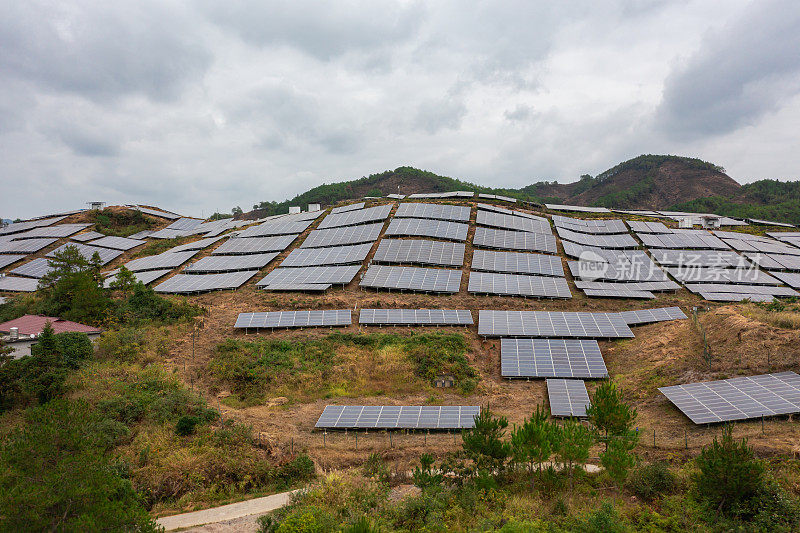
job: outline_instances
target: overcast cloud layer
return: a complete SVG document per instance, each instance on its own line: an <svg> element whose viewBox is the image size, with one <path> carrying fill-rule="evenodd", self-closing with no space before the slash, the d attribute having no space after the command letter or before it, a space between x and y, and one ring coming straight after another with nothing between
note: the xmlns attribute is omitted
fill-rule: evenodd
<svg viewBox="0 0 800 533"><path fill-rule="evenodd" d="M571 182L583 173L596 174L639 153L670 153L700 157L722 165L741 183L763 178L800 179L800 5L795 0L757 1L488 2L476 3L355 0L324 2L249 0L174 2L167 0L64 1L0 0L0 217L15 218L83 207L87 201L154 204L195 216L290 197L313 186L409 165L491 186L521 186L544 179Z"/></svg>

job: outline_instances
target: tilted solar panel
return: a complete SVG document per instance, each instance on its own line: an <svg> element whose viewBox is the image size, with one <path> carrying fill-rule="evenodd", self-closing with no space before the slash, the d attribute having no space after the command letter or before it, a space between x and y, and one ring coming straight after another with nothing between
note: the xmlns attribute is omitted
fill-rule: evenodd
<svg viewBox="0 0 800 533"><path fill-rule="evenodd" d="M378 263L415 264L451 266L462 266L464 262L465 243L433 241L420 239L385 239L381 240L373 260Z"/></svg>
<svg viewBox="0 0 800 533"><path fill-rule="evenodd" d="M50 239L29 239L14 241L0 242L0 254L24 254L35 253L58 241L58 239L52 238Z"/></svg>
<svg viewBox="0 0 800 533"><path fill-rule="evenodd" d="M49 260L46 258L36 258L29 262L19 266L9 271L9 274L40 279L49 273L53 269L49 264Z"/></svg>
<svg viewBox="0 0 800 533"><path fill-rule="evenodd" d="M462 272L458 270L454 270L414 267L408 267L381 265L371 265L364 275L360 285L368 288L407 290L438 293L455 293L459 292Z"/></svg>
<svg viewBox="0 0 800 533"><path fill-rule="evenodd" d="M612 298L647 299L652 299L656 297L651 291L636 290L629 288L620 287L618 288L610 288L598 289L586 288L582 289L587 297Z"/></svg>
<svg viewBox="0 0 800 533"><path fill-rule="evenodd" d="M568 230L581 233L594 234L624 234L628 233L628 229L622 220L618 219L577 219L553 214L552 219L555 226Z"/></svg>
<svg viewBox="0 0 800 533"><path fill-rule="evenodd" d="M530 339L502 338L501 343L501 376L508 378L523 378L532 377L537 378L558 377L581 378L605 378L609 376L597 341L581 339Z"/></svg>
<svg viewBox="0 0 800 533"><path fill-rule="evenodd" d="M108 236L92 241L90 245L95 246L126 251L137 247L147 243L146 241L127 238L123 237Z"/></svg>
<svg viewBox="0 0 800 533"><path fill-rule="evenodd" d="M467 206L462 206L443 204L411 203L401 203L398 208L395 214L395 218L411 218L434 219L446 220L458 222L468 222L470 219L471 208Z"/></svg>
<svg viewBox="0 0 800 533"><path fill-rule="evenodd" d="M679 290L682 286L670 280L663 281L627 282L590 281L575 279L574 283L578 289L606 290L623 289L631 290L656 292Z"/></svg>
<svg viewBox="0 0 800 533"><path fill-rule="evenodd" d="M214 237L210 237L204 238L199 240L174 247L169 250L171 252L177 252L195 250L201 250L206 248L224 238L223 236L216 236Z"/></svg>
<svg viewBox="0 0 800 533"><path fill-rule="evenodd" d="M473 254L471 269L479 271L501 272L521 274L529 274L564 277L564 272L561 257L539 254L480 250L476 249Z"/></svg>
<svg viewBox="0 0 800 533"><path fill-rule="evenodd" d="M800 274L798 273L772 272L772 275L779 279L787 285L796 289L800 289Z"/></svg>
<svg viewBox="0 0 800 533"><path fill-rule="evenodd" d="M383 227L384 223L380 223L341 227L321 230L317 229L310 232L308 236L300 246L301 248L327 247L368 242L373 242L377 240Z"/></svg>
<svg viewBox="0 0 800 533"><path fill-rule="evenodd" d="M679 319L686 319L687 317L683 311L678 307L668 307L664 308L660 308L637 310L625 311L619 313L628 325L639 325L663 321L667 321Z"/></svg>
<svg viewBox="0 0 800 533"><path fill-rule="evenodd" d="M365 208L365 202L358 203L337 207L331 209L331 214L334 214L346 212Z"/></svg>
<svg viewBox="0 0 800 533"><path fill-rule="evenodd" d="M388 216L394 204L386 204L378 206L362 209L354 210L338 213L332 213L326 216L319 225L317 229L327 229L337 227L358 225L381 220L385 220Z"/></svg>
<svg viewBox="0 0 800 533"><path fill-rule="evenodd" d="M751 254L745 254L749 260L761 267L770 270L783 270L800 271L800 256L793 255L779 254L749 253Z"/></svg>
<svg viewBox="0 0 800 533"><path fill-rule="evenodd" d="M555 378L548 378L546 381L551 415L555 417L586 417L586 409L590 404L588 393L584 381L582 380Z"/></svg>
<svg viewBox="0 0 800 533"><path fill-rule="evenodd" d="M23 233L14 234L12 238L14 240L21 240L37 238L62 238L70 236L89 227L92 224L62 224L48 227L39 227L31 229Z"/></svg>
<svg viewBox="0 0 800 533"><path fill-rule="evenodd" d="M510 231L490 228L476 227L474 236L473 245L481 247L506 250L529 251L537 251L555 254L557 250L556 238L551 235L518 231Z"/></svg>
<svg viewBox="0 0 800 533"><path fill-rule="evenodd" d="M247 270L260 270L279 255L276 251L271 253L246 255L226 256L206 256L186 267L183 271L187 273L233 272Z"/></svg>
<svg viewBox="0 0 800 533"><path fill-rule="evenodd" d="M64 216L58 216L49 218L39 219L22 222L16 222L4 227L0 227L0 235L7 235L16 234L36 228L50 226L68 217Z"/></svg>
<svg viewBox="0 0 800 533"><path fill-rule="evenodd" d="M0 269L4 268L17 262L27 257L27 255L19 254L5 254L0 256Z"/></svg>
<svg viewBox="0 0 800 533"><path fill-rule="evenodd" d="M392 219L386 232L386 236L417 236L438 238L447 240L462 241L466 240L469 228L468 224L439 220L407 218L396 218Z"/></svg>
<svg viewBox="0 0 800 533"><path fill-rule="evenodd" d="M592 207L571 205L557 204L548 204L544 204L547 209L561 211L581 212L602 213L608 213L612 212L608 209L603 207Z"/></svg>
<svg viewBox="0 0 800 533"><path fill-rule="evenodd" d="M161 270L157 270L134 272L133 274L135 279L145 285L147 285L171 272L171 269L163 269ZM115 280L116 282L116 272L106 278L104 281L104 287L108 289Z"/></svg>
<svg viewBox="0 0 800 533"><path fill-rule="evenodd" d="M311 284L318 285L323 284L340 285L344 285L351 282L361 268L361 265L348 265L344 266L319 266L288 268L276 268L256 284L270 291L273 284L284 285L302 285Z"/></svg>
<svg viewBox="0 0 800 533"><path fill-rule="evenodd" d="M309 248L305 249L299 248L292 251L280 265L282 267L299 267L308 266L339 265L357 263L361 263L365 260L373 244L371 243L325 248Z"/></svg>
<svg viewBox="0 0 800 533"><path fill-rule="evenodd" d="M281 235L298 234L304 232L313 222L313 220L289 222L281 222L279 218L278 220L266 222L256 226L252 226L238 233L238 238L261 237Z"/></svg>
<svg viewBox="0 0 800 533"><path fill-rule="evenodd" d="M564 278L489 272L483 272L471 271L469 280L468 292L476 294L516 295L530 297L565 298L572 298L567 282Z"/></svg>
<svg viewBox="0 0 800 533"><path fill-rule="evenodd" d="M594 235L572 231L560 227L556 227L556 231L562 239L574 242L588 246L594 246L602 248L620 249L631 248L636 248L640 245L628 234L612 235Z"/></svg>
<svg viewBox="0 0 800 533"><path fill-rule="evenodd" d="M667 272L676 279L684 283L728 283L762 285L780 285L780 281L774 277L759 270L750 268L734 269L729 269L705 267L666 267Z"/></svg>
<svg viewBox="0 0 800 533"><path fill-rule="evenodd" d="M550 223L547 219L539 217L533 218L533 216L523 217L495 212L490 211L478 210L476 221L478 225L488 226L511 230L528 232L548 235L552 235Z"/></svg>
<svg viewBox="0 0 800 533"><path fill-rule="evenodd" d="M269 237L243 238L232 238L226 241L215 249L211 255L239 255L256 254L268 252L279 252L284 250L299 236L295 234Z"/></svg>
<svg viewBox="0 0 800 533"><path fill-rule="evenodd" d="M327 405L315 426L318 429L421 429L436 430L469 429L474 427L474 419L480 412L480 407L476 406L339 406Z"/></svg>
<svg viewBox="0 0 800 533"><path fill-rule="evenodd" d="M700 295L704 300L720 302L739 302L747 300L754 302L772 302L775 298L775 296L769 294L747 293L706 292L705 292L701 292Z"/></svg>
<svg viewBox="0 0 800 533"><path fill-rule="evenodd" d="M252 271L246 271L210 274L177 274L158 285L154 288L155 292L164 293L187 294L229 289L235 289L241 286L258 273L257 269Z"/></svg>
<svg viewBox="0 0 800 533"><path fill-rule="evenodd" d="M617 313L521 311L479 310L478 334L487 337L551 337L574 338L630 338L634 336L624 319Z"/></svg>
<svg viewBox="0 0 800 533"><path fill-rule="evenodd" d="M135 271L169 269L175 268L183 264L197 254L197 251L188 251L186 252L165 252L157 255L139 258L129 261L125 265L128 270Z"/></svg>
<svg viewBox="0 0 800 533"><path fill-rule="evenodd" d="M426 309L360 309L359 323L365 325L384 325L397 326L406 325L435 326L458 325L470 325L474 323L470 310Z"/></svg>
<svg viewBox="0 0 800 533"><path fill-rule="evenodd" d="M661 222L637 221L626 221L631 230L638 233L653 233L662 234L671 233L671 229Z"/></svg>
<svg viewBox="0 0 800 533"><path fill-rule="evenodd" d="M307 310L246 313L240 313L234 326L237 329L270 329L304 327L322 327L347 326L352 325L351 310L347 309L337 310Z"/></svg>
<svg viewBox="0 0 800 533"><path fill-rule="evenodd" d="M89 231L89 232L73 236L71 239L78 242L85 242L90 241L96 239L102 238L105 236L103 234L95 231ZM135 237L130 237L133 238Z"/></svg>
<svg viewBox="0 0 800 533"><path fill-rule="evenodd" d="M733 268L745 268L750 266L750 262L742 256L733 251L715 250L692 250L670 249L654 249L650 251L655 261L663 265L676 266L693 266Z"/></svg>
<svg viewBox="0 0 800 533"><path fill-rule="evenodd" d="M46 254L46 257L55 257L56 254L64 252L67 247L70 246L77 248L78 252L87 260L91 260L95 253L96 253L100 256L101 264L104 265L110 262L124 253L120 250L116 250L105 248L96 247L91 244L75 243L70 242L62 245Z"/></svg>
<svg viewBox="0 0 800 533"><path fill-rule="evenodd" d="M732 293L757 294L790 297L795 297L800 296L797 292L788 287L765 285L732 284L720 283L697 283L699 284L686 283L686 288L692 292L697 293L711 293L715 292Z"/></svg>

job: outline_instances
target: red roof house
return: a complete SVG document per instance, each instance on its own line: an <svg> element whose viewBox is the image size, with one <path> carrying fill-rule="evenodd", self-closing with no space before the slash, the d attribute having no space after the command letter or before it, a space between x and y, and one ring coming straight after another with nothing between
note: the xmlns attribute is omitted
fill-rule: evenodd
<svg viewBox="0 0 800 533"><path fill-rule="evenodd" d="M77 332L89 334L97 334L101 333L101 329L74 322L65 320L55 317L50 317L35 315L25 315L25 316L0 324L0 332L8 333L10 329L16 327L20 335L27 335L25 336L37 335L41 333L46 323L50 322L55 333L73 332Z"/></svg>

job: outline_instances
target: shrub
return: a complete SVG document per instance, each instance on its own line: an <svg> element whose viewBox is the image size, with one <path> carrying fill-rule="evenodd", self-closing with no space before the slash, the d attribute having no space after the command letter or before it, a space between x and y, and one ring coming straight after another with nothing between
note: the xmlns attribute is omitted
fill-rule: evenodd
<svg viewBox="0 0 800 533"><path fill-rule="evenodd" d="M389 471L382 457L377 453L371 453L362 468L362 472L365 477L375 479L383 483L388 483L390 476Z"/></svg>
<svg viewBox="0 0 800 533"><path fill-rule="evenodd" d="M200 419L195 416L184 415L179 418L176 424L175 431L177 435L182 436L187 436L193 434L195 431L196 426L200 423Z"/></svg>
<svg viewBox="0 0 800 533"><path fill-rule="evenodd" d="M633 470L628 480L628 488L636 495L646 501L651 501L662 495L673 491L676 485L676 478L669 469L667 463L661 461L657 462L644 464Z"/></svg>

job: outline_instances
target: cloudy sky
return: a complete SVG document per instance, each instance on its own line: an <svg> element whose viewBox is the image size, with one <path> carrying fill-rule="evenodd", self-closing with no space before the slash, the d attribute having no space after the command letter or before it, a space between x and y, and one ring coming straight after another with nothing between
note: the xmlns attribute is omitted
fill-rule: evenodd
<svg viewBox="0 0 800 533"><path fill-rule="evenodd" d="M68 1L0 0L0 217L23 217L82 207L90 199L116 203L150 203L195 216L290 197L313 186L409 165L491 186L520 186L543 179L570 182L585 172L594 175L639 153L668 153L695 156L723 165L740 183L762 178L800 179L800 4L796 1L595 1L389 2L381 0L325 2L250 0L175 2L168 0Z"/></svg>

